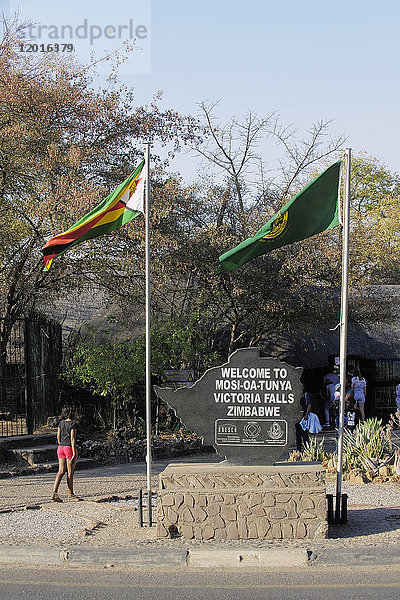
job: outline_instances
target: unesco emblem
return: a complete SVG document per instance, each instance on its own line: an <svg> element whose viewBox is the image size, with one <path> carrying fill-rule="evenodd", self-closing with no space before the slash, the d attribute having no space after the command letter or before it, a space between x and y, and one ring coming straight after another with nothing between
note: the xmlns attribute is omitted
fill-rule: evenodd
<svg viewBox="0 0 400 600"><path fill-rule="evenodd" d="M244 428L244 433L247 437L251 438L255 438L259 436L261 432L261 428L259 424L256 422L248 422Z"/></svg>
<svg viewBox="0 0 400 600"><path fill-rule="evenodd" d="M268 433L271 438L272 439L277 440L282 437L283 433L282 427L281 427L279 423L275 421L273 423L268 431Z"/></svg>

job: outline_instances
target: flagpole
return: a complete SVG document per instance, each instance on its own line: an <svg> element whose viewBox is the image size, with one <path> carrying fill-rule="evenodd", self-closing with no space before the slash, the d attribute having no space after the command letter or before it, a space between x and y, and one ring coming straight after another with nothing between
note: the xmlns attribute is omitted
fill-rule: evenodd
<svg viewBox="0 0 400 600"><path fill-rule="evenodd" d="M349 233L350 211L350 180L351 158L351 149L346 149L345 155L346 166L344 188L343 211L343 224L342 265L341 313L340 318L340 397L337 460L336 512L335 515L335 522L344 521L346 517L343 513L341 518L342 490L343 454L343 442L344 420L347 361L347 333L348 311L348 281L349 259Z"/></svg>
<svg viewBox="0 0 400 600"><path fill-rule="evenodd" d="M151 448L151 365L150 342L150 234L150 153L150 143L145 143L145 150L146 181L145 192L145 254L145 270L146 304L146 439L147 451L146 455L147 469L147 492L148 514L148 525L152 526L152 503L151 480L152 457Z"/></svg>

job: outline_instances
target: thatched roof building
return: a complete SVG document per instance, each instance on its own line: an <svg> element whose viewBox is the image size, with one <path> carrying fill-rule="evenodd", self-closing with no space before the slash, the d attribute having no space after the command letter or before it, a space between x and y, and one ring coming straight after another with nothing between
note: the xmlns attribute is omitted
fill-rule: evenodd
<svg viewBox="0 0 400 600"><path fill-rule="evenodd" d="M387 286L376 291L385 302L385 319L381 319L378 311L373 322L363 324L348 320L348 367L358 367L367 381L367 398L366 409L368 414L387 418L396 408L393 393L395 387L400 381L400 286ZM323 376L339 357L339 327L334 330L316 325L310 332L290 332L270 340L262 346L266 355L274 356L295 366L303 366L312 386L317 389Z"/></svg>

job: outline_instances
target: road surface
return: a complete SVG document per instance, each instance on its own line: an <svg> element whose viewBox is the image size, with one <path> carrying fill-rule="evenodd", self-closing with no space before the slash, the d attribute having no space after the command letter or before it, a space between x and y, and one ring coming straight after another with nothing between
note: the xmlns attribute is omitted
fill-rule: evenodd
<svg viewBox="0 0 400 600"><path fill-rule="evenodd" d="M86 600L188 600L262 600L333 600L345 598L351 600L398 600L400 596L400 571L397 566L377 567L347 567L339 569L310 567L290 570L253 570L242 567L233 571L221 570L216 563L215 570L197 569L163 570L154 568L146 570L140 569L117 569L112 567L87 569L62 567L56 570L48 567L34 568L0 566L0 598L6 600L53 600L59 598Z"/></svg>

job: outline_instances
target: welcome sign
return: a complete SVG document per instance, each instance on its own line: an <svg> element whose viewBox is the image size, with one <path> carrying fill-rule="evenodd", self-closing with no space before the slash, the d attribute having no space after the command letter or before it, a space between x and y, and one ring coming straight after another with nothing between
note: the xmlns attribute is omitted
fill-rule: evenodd
<svg viewBox="0 0 400 600"><path fill-rule="evenodd" d="M225 456L229 464L242 465L272 465L295 441L295 424L300 418L299 400L303 392L301 381L302 368L295 368L276 359L260 357L259 349L248 348L238 350L230 356L227 364L210 369L189 389L171 390L155 386L156 394L171 406L187 428L192 430L203 436L205 444L213 445L219 455Z"/></svg>

